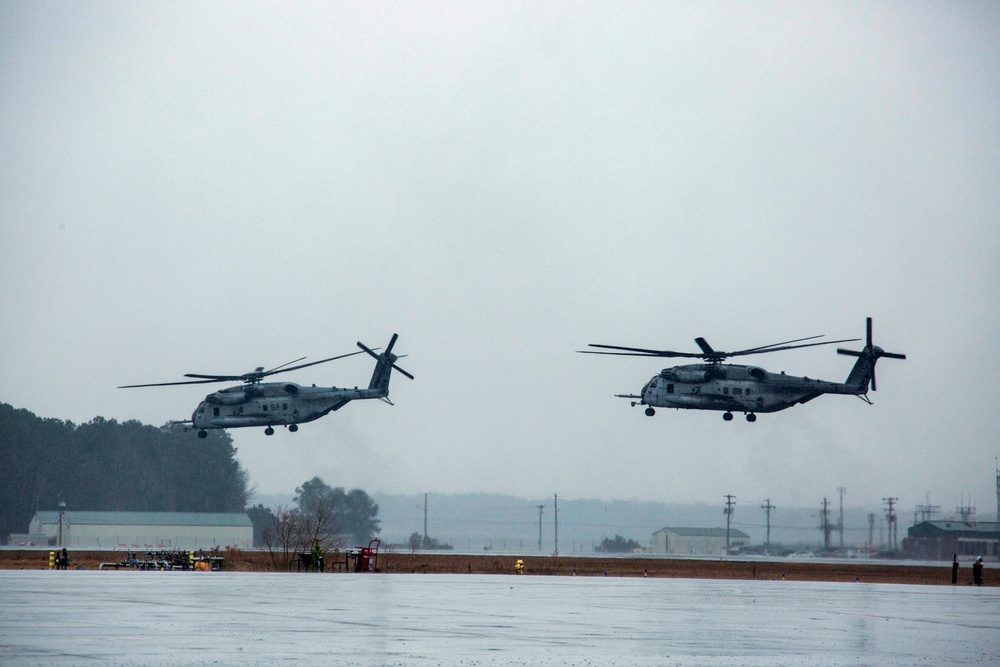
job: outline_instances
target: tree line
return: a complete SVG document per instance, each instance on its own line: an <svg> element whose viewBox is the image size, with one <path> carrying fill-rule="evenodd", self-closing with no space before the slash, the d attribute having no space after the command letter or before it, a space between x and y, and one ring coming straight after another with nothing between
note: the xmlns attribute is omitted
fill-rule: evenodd
<svg viewBox="0 0 1000 667"><path fill-rule="evenodd" d="M254 544L284 552L308 550L318 538L327 551L344 546L366 545L379 532L378 507L362 489L331 488L317 476L296 489L295 508L247 507L249 496L248 475L237 459L231 436L224 430L208 430L208 438L197 438L177 424L154 427L135 421L119 422L98 417L80 426L68 421L41 418L28 411L0 402L0 543L12 533L25 533L36 510L57 510L61 501L67 510L171 512L246 512L254 525Z"/></svg>
<svg viewBox="0 0 1000 667"><path fill-rule="evenodd" d="M238 462L231 437L224 430L211 431L208 438L198 439L177 424L154 427L132 420L121 423L98 416L80 426L68 421L40 418L29 411L0 402L0 540L5 540L10 533L24 533L36 510L57 510L61 501L67 510L185 512L243 512L249 495L247 473Z"/></svg>

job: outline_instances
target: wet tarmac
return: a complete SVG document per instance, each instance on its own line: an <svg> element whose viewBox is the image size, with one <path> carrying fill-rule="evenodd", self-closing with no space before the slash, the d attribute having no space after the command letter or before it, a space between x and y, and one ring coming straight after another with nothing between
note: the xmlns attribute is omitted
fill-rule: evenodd
<svg viewBox="0 0 1000 667"><path fill-rule="evenodd" d="M0 571L0 665L438 665L446 667L476 665L984 665L1000 663L1000 588L802 582L484 575L190 573L186 572Z"/></svg>

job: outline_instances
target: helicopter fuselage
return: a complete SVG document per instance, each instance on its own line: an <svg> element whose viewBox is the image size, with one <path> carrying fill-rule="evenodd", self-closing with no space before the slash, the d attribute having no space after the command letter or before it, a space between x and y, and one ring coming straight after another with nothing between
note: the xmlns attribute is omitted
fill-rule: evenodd
<svg viewBox="0 0 1000 667"><path fill-rule="evenodd" d="M349 388L305 386L287 382L275 382L231 387L209 394L197 407L192 415L192 424L195 428L204 429L232 428L236 427L290 425L310 422L320 418L354 400L386 397L387 392L378 388Z"/></svg>
<svg viewBox="0 0 1000 667"><path fill-rule="evenodd" d="M779 411L806 402L823 394L864 394L866 387L769 372L759 367L716 363L681 365L664 369L647 383L639 396L624 396L644 405L667 408L713 410L726 412L763 413Z"/></svg>
<svg viewBox="0 0 1000 667"><path fill-rule="evenodd" d="M872 342L872 320L869 316L866 320L866 346L860 351L838 348L837 353L858 358L844 383L834 382L770 372L759 367L722 363L729 357L768 353L859 340L814 341L824 336L813 336L729 352L715 350L703 337L694 340L702 352L696 353L592 343L588 346L599 350L580 350L587 354L668 358L673 357L702 358L707 363L689 364L664 369L643 386L640 394L617 394L621 398L632 399L632 406L639 404L646 405L645 414L651 417L655 414L655 407L722 411L724 420L731 421L735 410L745 413L748 422L756 421L756 412L766 413L783 410L809 401L823 394L856 395L871 405L867 395L869 388L876 390L875 367L879 358L906 359L904 354L887 352Z"/></svg>
<svg viewBox="0 0 1000 667"><path fill-rule="evenodd" d="M300 364L304 357L267 370L262 367L241 375L185 374L187 381L125 385L118 388L132 388L214 383L241 380L243 384L226 388L207 395L194 411L190 420L176 421L171 423L195 428L199 438L207 438L207 430L243 427L265 426L264 435L274 435L274 425L286 426L290 432L298 431L298 424L314 421L342 407L353 400L376 399L392 404L388 399L390 379L393 369L413 380L413 375L395 365L399 357L391 352L399 336L394 333L384 351L379 354L359 341L357 344L361 351ZM290 382L261 382L267 377L365 353L377 360L368 388L351 388L304 386Z"/></svg>

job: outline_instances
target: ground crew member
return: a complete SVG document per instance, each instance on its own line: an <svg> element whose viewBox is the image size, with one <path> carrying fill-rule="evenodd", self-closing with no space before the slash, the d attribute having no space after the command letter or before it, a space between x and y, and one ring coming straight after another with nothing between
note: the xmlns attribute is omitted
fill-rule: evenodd
<svg viewBox="0 0 1000 667"><path fill-rule="evenodd" d="M319 540L315 539L311 554L312 566L314 567L316 572L323 572L323 552Z"/></svg>
<svg viewBox="0 0 1000 667"><path fill-rule="evenodd" d="M983 560L982 556L979 556L974 564L972 569L973 573L973 583L976 585L983 586Z"/></svg>

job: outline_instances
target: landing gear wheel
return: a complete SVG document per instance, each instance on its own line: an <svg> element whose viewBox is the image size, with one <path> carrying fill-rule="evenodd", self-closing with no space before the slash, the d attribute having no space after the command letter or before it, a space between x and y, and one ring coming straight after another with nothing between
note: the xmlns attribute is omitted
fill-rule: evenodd
<svg viewBox="0 0 1000 667"><path fill-rule="evenodd" d="M197 434L198 438L203 439L207 437L207 431L203 430L199 430Z"/></svg>
<svg viewBox="0 0 1000 667"><path fill-rule="evenodd" d="M746 416L746 420L751 423L756 421L757 417L754 413L748 413Z"/></svg>
<svg viewBox="0 0 1000 667"><path fill-rule="evenodd" d="M270 436L274 434L274 430L272 427L268 426L269 427L265 428L264 432L266 436Z"/></svg>
<svg viewBox="0 0 1000 667"><path fill-rule="evenodd" d="M733 414L728 411L724 413L723 418L726 422L734 420L733 419Z"/></svg>
<svg viewBox="0 0 1000 667"><path fill-rule="evenodd" d="M647 407L645 411L645 415L651 417L655 415L655 410L651 407Z"/></svg>
<svg viewBox="0 0 1000 667"><path fill-rule="evenodd" d="M295 432L299 429L298 428L297 424L292 424L288 426L288 430L291 432Z"/></svg>

